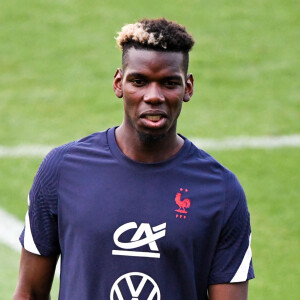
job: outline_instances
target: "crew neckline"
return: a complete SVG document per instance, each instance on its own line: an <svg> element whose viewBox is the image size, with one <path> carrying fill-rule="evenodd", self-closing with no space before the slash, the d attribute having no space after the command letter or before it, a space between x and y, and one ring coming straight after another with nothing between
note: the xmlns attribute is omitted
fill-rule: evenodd
<svg viewBox="0 0 300 300"><path fill-rule="evenodd" d="M107 139L108 145L111 151L115 158L117 158L120 163L131 167L135 167L145 169L157 168L158 167L163 168L167 168L172 166L183 160L184 157L188 154L192 144L187 138L179 134L179 136L184 139L184 143L180 150L176 154L165 160L157 162L152 163L142 162L136 161L130 158L123 153L116 142L115 131L118 126L116 126L107 130Z"/></svg>

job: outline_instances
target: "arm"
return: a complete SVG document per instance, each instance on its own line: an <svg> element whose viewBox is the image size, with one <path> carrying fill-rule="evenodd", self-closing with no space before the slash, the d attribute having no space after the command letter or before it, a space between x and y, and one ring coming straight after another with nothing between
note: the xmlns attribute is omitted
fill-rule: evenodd
<svg viewBox="0 0 300 300"><path fill-rule="evenodd" d="M18 283L15 292L13 300L50 300L50 292L54 275L56 265L58 257L48 257L36 255L29 252L23 248L22 250L21 257Z"/></svg>
<svg viewBox="0 0 300 300"><path fill-rule="evenodd" d="M247 300L248 298L248 281L244 281L246 282L236 283L222 284L210 285L208 290L209 298L211 300Z"/></svg>

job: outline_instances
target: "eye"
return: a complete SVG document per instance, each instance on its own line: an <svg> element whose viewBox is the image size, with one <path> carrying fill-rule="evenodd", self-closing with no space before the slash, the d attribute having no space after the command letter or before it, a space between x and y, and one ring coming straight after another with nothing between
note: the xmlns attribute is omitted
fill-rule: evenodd
<svg viewBox="0 0 300 300"><path fill-rule="evenodd" d="M134 79L131 80L131 81L133 85L138 87L141 86L145 85L145 80L138 78Z"/></svg>
<svg viewBox="0 0 300 300"><path fill-rule="evenodd" d="M166 87L170 88L174 88L178 86L179 85L181 84L177 81L175 80L167 80L165 83Z"/></svg>

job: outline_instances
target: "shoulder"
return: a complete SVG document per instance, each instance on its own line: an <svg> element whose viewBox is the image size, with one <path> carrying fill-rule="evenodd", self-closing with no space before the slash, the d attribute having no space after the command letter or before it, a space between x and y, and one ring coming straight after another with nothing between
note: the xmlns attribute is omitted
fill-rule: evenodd
<svg viewBox="0 0 300 300"><path fill-rule="evenodd" d="M78 140L70 142L54 148L46 155L41 164L35 177L35 182L44 185L53 185L58 179L61 166L66 156L74 152L82 151L80 150L85 149L91 149L99 147L104 146L106 142L106 131L101 132L97 132Z"/></svg>
<svg viewBox="0 0 300 300"><path fill-rule="evenodd" d="M232 184L236 184L240 185L234 173L226 167L220 162L211 155L202 149L198 147L192 142L190 141L191 145L191 149L190 154L191 152L191 158L195 160L196 161L200 161L208 166L212 168L217 169L221 172L224 177L226 184L230 185Z"/></svg>
<svg viewBox="0 0 300 300"><path fill-rule="evenodd" d="M206 171L209 176L215 179L220 183L222 182L223 187L222 188L224 195L224 206L226 213L232 212L239 203L240 201L246 203L246 199L244 191L242 186L237 177L231 170L226 167L212 156L203 150L199 148L192 143L192 150L189 159L199 164L198 168L202 171ZM226 214L225 217L226 220Z"/></svg>
<svg viewBox="0 0 300 300"><path fill-rule="evenodd" d="M57 163L63 160L65 156L79 149L86 148L92 149L101 146L105 146L107 142L106 137L106 131L101 131L103 132L97 132L85 137L75 141L70 142L54 148L47 154L42 163L43 164L41 165L46 164L56 167Z"/></svg>
<svg viewBox="0 0 300 300"><path fill-rule="evenodd" d="M59 169L60 165L63 160L65 155L75 146L77 142L75 141L74 141L69 143L56 147L49 152L45 157L42 162L36 175L36 179L38 178L42 181L44 181L47 176L48 178L48 175L55 176L56 176Z"/></svg>
<svg viewBox="0 0 300 300"><path fill-rule="evenodd" d="M202 149L198 147L190 141L191 145L191 149L190 154L187 158L187 160L191 162L196 164L198 163L200 167L204 170L213 174L217 174L222 177L225 185L229 185L233 184L237 182L237 179L233 172L231 171L220 162L211 155Z"/></svg>

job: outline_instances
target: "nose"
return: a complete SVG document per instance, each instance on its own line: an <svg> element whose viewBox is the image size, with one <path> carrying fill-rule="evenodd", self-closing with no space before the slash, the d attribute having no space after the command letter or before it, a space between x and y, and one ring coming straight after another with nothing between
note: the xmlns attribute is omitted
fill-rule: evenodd
<svg viewBox="0 0 300 300"><path fill-rule="evenodd" d="M149 84L145 92L144 97L144 101L151 104L159 104L163 102L164 102L165 98L158 83L152 83L150 84Z"/></svg>

